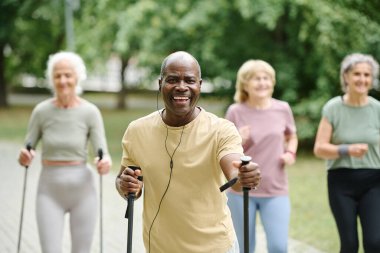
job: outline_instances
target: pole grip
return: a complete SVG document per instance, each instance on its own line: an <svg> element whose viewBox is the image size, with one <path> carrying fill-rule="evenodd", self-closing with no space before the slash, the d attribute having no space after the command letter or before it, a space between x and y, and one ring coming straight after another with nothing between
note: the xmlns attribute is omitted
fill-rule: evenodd
<svg viewBox="0 0 380 253"><path fill-rule="evenodd" d="M237 182L238 178L239 177L236 177L230 180L219 188L220 190L220 192L222 192L230 187L231 187ZM249 156L243 156L239 159L241 159L241 166L248 164L251 161L251 157ZM251 189L247 188L246 189L250 190ZM244 189L245 187L243 187L243 191Z"/></svg>
<svg viewBox="0 0 380 253"><path fill-rule="evenodd" d="M128 166L129 169L130 167L133 171L137 170L141 170L141 168L137 166ZM138 180L141 181L143 181L143 176L138 176Z"/></svg>
<svg viewBox="0 0 380 253"><path fill-rule="evenodd" d="M32 147L30 142L29 141L26 145L26 149L28 150L29 153L32 149ZM25 169L28 169L29 167L29 165L25 166Z"/></svg>
<svg viewBox="0 0 380 253"><path fill-rule="evenodd" d="M249 156L245 156L241 157L242 166L247 164L253 159ZM250 189L251 188L245 187L243 187L243 192L249 191Z"/></svg>
<svg viewBox="0 0 380 253"><path fill-rule="evenodd" d="M127 197L128 201L128 205L126 210L125 217L127 219L129 219L131 215L130 213L132 212L133 214L133 209L129 209L132 208L135 197L136 196L134 192L132 193L128 193ZM133 170L133 171L137 170L141 170L141 168L137 166L129 166L127 167ZM138 176L138 180L141 181L143 181L143 176Z"/></svg>
<svg viewBox="0 0 380 253"><path fill-rule="evenodd" d="M244 253L249 253L249 225L248 227L249 221L249 207L248 203L249 199L249 194L250 188L246 187L243 187L243 196L244 222ZM242 166L247 164L251 161L251 157L249 156L244 156L242 157L241 158Z"/></svg>
<svg viewBox="0 0 380 253"><path fill-rule="evenodd" d="M103 152L102 148L99 148L98 150L98 154L99 160L102 160L103 158Z"/></svg>
<svg viewBox="0 0 380 253"><path fill-rule="evenodd" d="M20 252L21 246L22 233L24 208L25 204L25 197L26 193L27 183L28 170L27 170L29 166L27 166L29 165L25 166L24 178L23 189L22 199L21 210L19 228L18 238L17 253L19 253ZM26 149L30 152L32 148L31 144L29 141L26 145Z"/></svg>

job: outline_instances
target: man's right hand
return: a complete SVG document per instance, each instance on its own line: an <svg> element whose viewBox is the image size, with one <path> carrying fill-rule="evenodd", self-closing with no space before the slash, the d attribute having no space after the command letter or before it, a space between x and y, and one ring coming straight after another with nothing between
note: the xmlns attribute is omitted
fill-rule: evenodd
<svg viewBox="0 0 380 253"><path fill-rule="evenodd" d="M129 193L135 193L136 197L138 197L141 195L143 184L143 182L138 179L139 176L143 176L141 170L134 170L128 167L126 167L122 166L116 182L118 191L123 197L127 197Z"/></svg>

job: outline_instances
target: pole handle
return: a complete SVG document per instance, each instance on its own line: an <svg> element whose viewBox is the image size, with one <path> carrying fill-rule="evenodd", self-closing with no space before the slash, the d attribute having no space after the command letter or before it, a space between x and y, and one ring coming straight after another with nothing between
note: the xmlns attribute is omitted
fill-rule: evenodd
<svg viewBox="0 0 380 253"><path fill-rule="evenodd" d="M249 156L244 156L242 157L241 158L242 166L245 165L246 165L253 159ZM250 189L251 188L245 187L243 187L243 192L249 191Z"/></svg>
<svg viewBox="0 0 380 253"><path fill-rule="evenodd" d="M98 154L99 160L102 160L103 158L103 152L102 148L99 148L98 150Z"/></svg>
<svg viewBox="0 0 380 253"><path fill-rule="evenodd" d="M248 226L249 222L249 208L248 201L250 188L248 187L243 187L243 195L244 221L244 253L249 253L249 230ZM247 164L251 161L251 157L249 156L244 156L242 157L241 158L242 166Z"/></svg>
<svg viewBox="0 0 380 253"><path fill-rule="evenodd" d="M220 192L222 192L230 187L231 187L237 182L238 178L239 177L235 177L220 187ZM248 164L252 159L250 156L243 156L239 159L241 159L241 166ZM251 189L245 187L244 187L243 186L243 191L245 188L249 190Z"/></svg>
<svg viewBox="0 0 380 253"><path fill-rule="evenodd" d="M23 223L23 217L24 211L26 190L27 186L27 182L28 170L27 170L29 166L25 166L24 178L23 189L22 200L20 217L19 230L18 236L17 253L19 253L21 248L22 231ZM31 144L29 141L26 145L26 149L30 152L32 148Z"/></svg>
<svg viewBox="0 0 380 253"><path fill-rule="evenodd" d="M125 217L126 219L130 218L130 211L134 211L130 209L130 206L133 205L134 200L136 196L134 192L132 193L128 193L127 197L128 201L127 209L126 210ZM137 166L128 166L129 169L130 167L133 171L140 170L141 170L141 168ZM138 176L138 180L141 181L143 181L143 176Z"/></svg>
<svg viewBox="0 0 380 253"><path fill-rule="evenodd" d="M130 168L134 171L139 170L141 170L141 168L137 166L127 166ZM143 181L143 176L138 176L138 178L137 178L139 181Z"/></svg>
<svg viewBox="0 0 380 253"><path fill-rule="evenodd" d="M27 148L28 152L31 152L32 148L31 144L29 141L26 145L26 150ZM29 167L29 165L25 166L25 169L28 169Z"/></svg>

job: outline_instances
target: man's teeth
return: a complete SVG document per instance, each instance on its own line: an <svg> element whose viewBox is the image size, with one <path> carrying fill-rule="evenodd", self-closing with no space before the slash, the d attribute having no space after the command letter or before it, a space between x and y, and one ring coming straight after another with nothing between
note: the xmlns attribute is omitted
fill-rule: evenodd
<svg viewBox="0 0 380 253"><path fill-rule="evenodd" d="M187 97L174 97L175 100L186 100L189 98Z"/></svg>

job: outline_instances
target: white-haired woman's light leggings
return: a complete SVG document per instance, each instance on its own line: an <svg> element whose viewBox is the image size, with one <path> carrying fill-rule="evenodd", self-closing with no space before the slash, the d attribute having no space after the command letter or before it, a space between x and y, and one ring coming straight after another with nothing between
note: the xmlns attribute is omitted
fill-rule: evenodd
<svg viewBox="0 0 380 253"><path fill-rule="evenodd" d="M62 252L62 245L64 228L65 214L69 214L72 253L90 253L96 223L97 211L97 195L94 177L94 173L86 164L75 166L47 166L42 169L39 181L36 203L36 213L42 253L58 253Z"/></svg>
<svg viewBox="0 0 380 253"><path fill-rule="evenodd" d="M256 213L259 212L262 224L266 235L267 243L268 253L286 253L288 245L288 230L290 218L290 201L288 196L266 197L253 197L249 196L249 246L250 252L254 252L256 241ZM240 252L244 252L244 213L243 196L228 191L228 205L230 209L240 247Z"/></svg>

